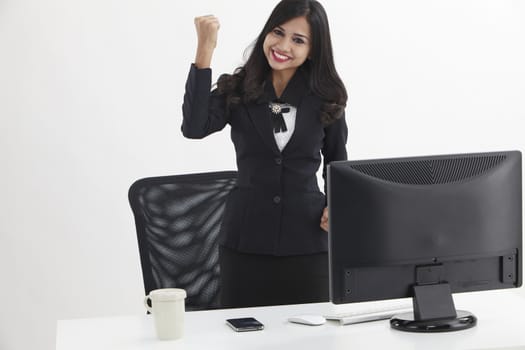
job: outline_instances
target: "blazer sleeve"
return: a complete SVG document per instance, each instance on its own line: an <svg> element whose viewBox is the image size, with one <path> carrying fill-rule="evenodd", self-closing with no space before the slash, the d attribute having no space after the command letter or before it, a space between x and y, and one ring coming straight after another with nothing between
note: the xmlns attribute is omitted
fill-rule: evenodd
<svg viewBox="0 0 525 350"><path fill-rule="evenodd" d="M347 153L346 146L348 133L348 129L345 118L345 113L343 116L325 128L325 138L323 147L321 151L323 155L323 165L322 176L324 180L324 191L327 195L327 165L332 161L347 160Z"/></svg>
<svg viewBox="0 0 525 350"><path fill-rule="evenodd" d="M184 101L182 106L183 118L181 130L185 137L195 139L201 139L212 133L222 130L225 126L227 122L224 96L219 95L216 90L210 92L211 86L211 68L199 69L192 63L185 87Z"/></svg>

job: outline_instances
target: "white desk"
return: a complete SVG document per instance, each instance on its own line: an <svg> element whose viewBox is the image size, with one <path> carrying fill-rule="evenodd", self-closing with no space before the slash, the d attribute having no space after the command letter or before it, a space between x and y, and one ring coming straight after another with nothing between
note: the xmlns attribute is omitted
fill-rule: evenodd
<svg viewBox="0 0 525 350"><path fill-rule="evenodd" d="M160 341L155 338L153 322L151 315L142 315L70 320L59 320L57 326L57 350L122 350L175 349L179 350L198 349L202 350L211 349L266 349L309 350L354 349L358 350L375 349L431 350L478 349L499 349L512 350L525 349L525 298L514 290L497 291L459 294L454 296L456 308L468 310L474 313L478 319L478 325L474 328L458 332L430 334L410 333L391 330L387 320L353 325L341 326L336 321L329 321L321 326L308 326L288 323L286 319L290 316L303 313L314 313L323 314L334 307L327 303L191 312L186 313L185 335L183 339L172 341ZM253 316L265 324L265 330L256 332L236 333L225 324L225 318ZM344 305L344 308L360 308L362 304Z"/></svg>

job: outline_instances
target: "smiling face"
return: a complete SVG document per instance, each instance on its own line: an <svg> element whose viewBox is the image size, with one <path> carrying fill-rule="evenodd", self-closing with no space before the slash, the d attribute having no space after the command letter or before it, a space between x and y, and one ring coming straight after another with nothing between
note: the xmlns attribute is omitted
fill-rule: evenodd
<svg viewBox="0 0 525 350"><path fill-rule="evenodd" d="M297 17L272 29L266 36L263 45L263 50L269 64L272 69L274 74L278 74L289 79L297 69L300 66L306 61L310 52L311 42L310 26L305 17Z"/></svg>

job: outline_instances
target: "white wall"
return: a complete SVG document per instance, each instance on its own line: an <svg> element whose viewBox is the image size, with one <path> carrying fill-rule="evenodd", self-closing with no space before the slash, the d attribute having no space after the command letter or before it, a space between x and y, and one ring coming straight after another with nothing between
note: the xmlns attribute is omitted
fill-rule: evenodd
<svg viewBox="0 0 525 350"><path fill-rule="evenodd" d="M195 50L194 16L214 12L221 20L219 44L213 66L215 74L229 72L242 62L242 51L255 38L276 1L201 1L183 2L163 0L0 0L0 264L2 312L0 316L0 349L54 349L56 319L137 313L142 313L143 287L132 215L127 202L127 188L139 177L235 168L234 157L228 130L203 141L185 140L179 132L184 82ZM349 0L324 0L330 18L337 66L350 92L350 134L348 146L351 159L512 149L525 150L524 128L525 98L525 3L517 0Z"/></svg>

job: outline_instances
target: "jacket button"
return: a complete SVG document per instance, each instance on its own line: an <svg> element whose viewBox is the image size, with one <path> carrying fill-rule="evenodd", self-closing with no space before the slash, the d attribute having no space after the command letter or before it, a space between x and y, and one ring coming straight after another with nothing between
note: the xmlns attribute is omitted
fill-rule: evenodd
<svg viewBox="0 0 525 350"><path fill-rule="evenodd" d="M277 165L281 165L282 163L282 158L275 158L275 162Z"/></svg>
<svg viewBox="0 0 525 350"><path fill-rule="evenodd" d="M281 197L279 196L274 196L273 200L275 204L276 202L276 204L280 203L281 199Z"/></svg>

